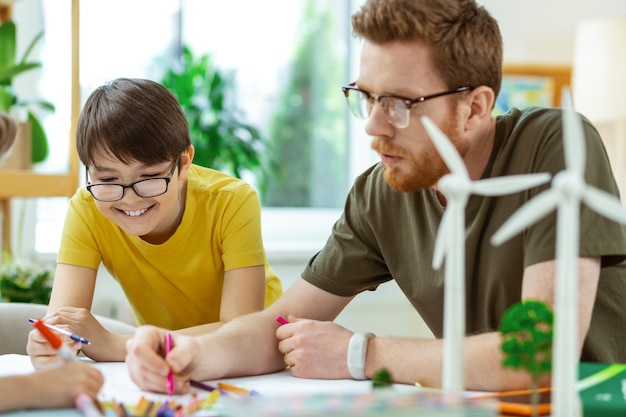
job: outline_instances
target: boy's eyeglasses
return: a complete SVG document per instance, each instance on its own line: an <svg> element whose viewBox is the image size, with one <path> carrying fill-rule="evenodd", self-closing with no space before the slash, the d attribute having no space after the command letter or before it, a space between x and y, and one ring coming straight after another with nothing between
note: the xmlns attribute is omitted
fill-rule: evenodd
<svg viewBox="0 0 626 417"><path fill-rule="evenodd" d="M88 170L86 167L87 184L86 188L96 200L104 202L112 202L120 200L124 197L125 189L130 188L139 196L144 198L155 197L163 194L167 192L169 184L180 159L178 157L167 175L163 177L157 177L144 179L131 183L127 185L114 183L99 183L91 184L88 179Z"/></svg>
<svg viewBox="0 0 626 417"><path fill-rule="evenodd" d="M376 95L356 87L355 83L342 87L345 96L349 107L353 114L358 118L364 120L370 117L375 101L380 104L387 117L387 121L397 128L405 128L409 125L410 119L410 110L414 104L420 103L435 98L456 93L473 90L473 87L466 86L413 99L404 97L386 94Z"/></svg>

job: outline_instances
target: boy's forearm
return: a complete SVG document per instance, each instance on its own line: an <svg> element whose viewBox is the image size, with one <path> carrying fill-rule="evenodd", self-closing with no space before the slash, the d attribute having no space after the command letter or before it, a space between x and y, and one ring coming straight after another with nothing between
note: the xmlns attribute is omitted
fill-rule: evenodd
<svg viewBox="0 0 626 417"><path fill-rule="evenodd" d="M198 337L202 352L198 356L198 362L192 377L200 380L249 375L256 375L276 372L285 366L277 346L278 342L275 333L278 323L272 318L271 313L264 311L235 319L226 326L213 333Z"/></svg>
<svg viewBox="0 0 626 417"><path fill-rule="evenodd" d="M193 336L200 336L209 333L211 333L222 327L226 323L222 322L214 322L192 327L176 330L174 333Z"/></svg>
<svg viewBox="0 0 626 417"><path fill-rule="evenodd" d="M124 362L126 359L126 342L134 335L127 335L113 334L111 333L108 341L99 345L95 343L82 348L82 353L91 359L98 362Z"/></svg>

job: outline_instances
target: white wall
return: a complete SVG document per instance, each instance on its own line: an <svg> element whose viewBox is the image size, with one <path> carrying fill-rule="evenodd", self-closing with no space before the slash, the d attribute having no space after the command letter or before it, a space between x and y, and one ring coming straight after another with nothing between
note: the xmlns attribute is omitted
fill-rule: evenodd
<svg viewBox="0 0 626 417"><path fill-rule="evenodd" d="M494 16L499 23L504 42L504 56L505 62L571 64L574 45L574 38L576 27L580 22L587 19L606 18L621 16L626 16L626 0L527 0L521 1L499 0L476 0L481 4Z"/></svg>
<svg viewBox="0 0 626 417"><path fill-rule="evenodd" d="M585 20L608 19L626 16L626 1L622 0L527 0L523 1L477 0L486 7L499 22L504 41L504 62L572 65L574 60L574 42L577 25ZM614 123L601 122L591 119L598 129L603 139L623 199L626 203L626 157L624 143L626 139ZM626 49L626 39L615 39L621 43ZM583 103L574 104L584 113Z"/></svg>

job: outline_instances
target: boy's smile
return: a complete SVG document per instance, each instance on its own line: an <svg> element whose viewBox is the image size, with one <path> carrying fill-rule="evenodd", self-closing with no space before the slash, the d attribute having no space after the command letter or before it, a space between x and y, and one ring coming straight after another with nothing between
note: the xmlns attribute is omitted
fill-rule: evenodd
<svg viewBox="0 0 626 417"><path fill-rule="evenodd" d="M147 209L143 209L139 210L129 211L123 210L123 212L127 215L131 217L136 217L141 215L149 210L149 208Z"/></svg>

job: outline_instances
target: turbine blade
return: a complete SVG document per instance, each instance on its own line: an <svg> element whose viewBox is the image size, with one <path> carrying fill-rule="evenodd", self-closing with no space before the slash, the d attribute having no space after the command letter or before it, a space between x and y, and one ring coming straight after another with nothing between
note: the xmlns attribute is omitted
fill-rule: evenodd
<svg viewBox="0 0 626 417"><path fill-rule="evenodd" d="M426 116L422 116L421 120L422 124L431 138L431 139L451 172L462 175L465 177L469 177L466 167L461 157L456 149L449 139L437 126L431 119Z"/></svg>
<svg viewBox="0 0 626 417"><path fill-rule="evenodd" d="M588 185L585 188L582 195L582 199L591 209L607 218L619 223L626 224L626 209L618 198L604 191Z"/></svg>
<svg viewBox="0 0 626 417"><path fill-rule="evenodd" d="M568 170L572 170L581 176L584 176L586 153L585 142L582 121L578 113L575 111L573 101L569 89L567 87L563 88L562 97L563 117L562 121L563 125L563 136L566 167Z"/></svg>
<svg viewBox="0 0 626 417"><path fill-rule="evenodd" d="M554 190L548 190L538 195L530 200L515 212L500 228L491 238L491 243L496 246L501 244L524 229L547 215L551 211L555 209L559 200L559 193Z"/></svg>
<svg viewBox="0 0 626 417"><path fill-rule="evenodd" d="M545 183L550 180L550 174L546 173L536 173L538 174L514 175L486 179L473 182L471 186L472 193L481 195L490 196L511 194L520 191L528 189Z"/></svg>
<svg viewBox="0 0 626 417"><path fill-rule="evenodd" d="M451 212L447 210L444 214L440 223L438 230L433 253L432 266L435 269L440 269L447 251L448 245L448 234L447 230L450 226L449 216Z"/></svg>

